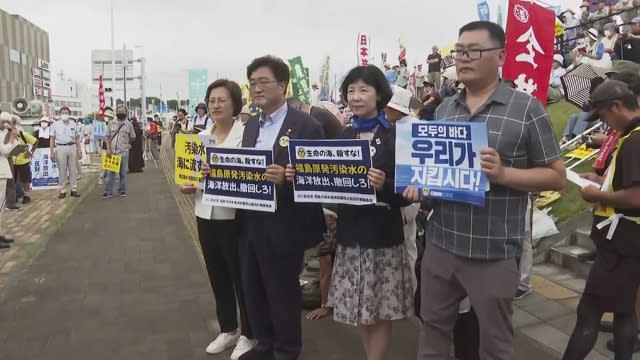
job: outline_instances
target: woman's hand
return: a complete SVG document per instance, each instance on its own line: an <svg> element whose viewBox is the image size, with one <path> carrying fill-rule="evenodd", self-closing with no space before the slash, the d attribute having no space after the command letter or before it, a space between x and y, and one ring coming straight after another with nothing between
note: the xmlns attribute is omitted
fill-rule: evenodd
<svg viewBox="0 0 640 360"><path fill-rule="evenodd" d="M180 185L180 191L184 194L192 194L196 193L197 190L197 186L193 183L187 183L189 184Z"/></svg>
<svg viewBox="0 0 640 360"><path fill-rule="evenodd" d="M378 169L372 168L370 168L368 172L368 179L372 187L378 191L382 191L384 183L386 178L386 174L382 171Z"/></svg>

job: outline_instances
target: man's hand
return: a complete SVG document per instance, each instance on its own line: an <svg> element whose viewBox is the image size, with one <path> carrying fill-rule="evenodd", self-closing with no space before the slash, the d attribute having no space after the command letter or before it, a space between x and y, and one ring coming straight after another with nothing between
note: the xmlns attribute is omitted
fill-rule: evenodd
<svg viewBox="0 0 640 360"><path fill-rule="evenodd" d="M414 186L407 186L403 192L402 197L406 200L415 203L420 202L420 192L418 188Z"/></svg>
<svg viewBox="0 0 640 360"><path fill-rule="evenodd" d="M80 161L82 158L82 153L81 149L77 149L77 157Z"/></svg>
<svg viewBox="0 0 640 360"><path fill-rule="evenodd" d="M279 165L275 164L272 164L267 166L265 174L266 180L267 180L275 184L282 184L286 180L285 173L285 168Z"/></svg>
<svg viewBox="0 0 640 360"><path fill-rule="evenodd" d="M504 175L504 170L499 153L495 149L491 148L483 148L480 152L481 157L480 160L481 170L488 178L491 182L499 184L502 183Z"/></svg>
<svg viewBox="0 0 640 360"><path fill-rule="evenodd" d="M602 197L602 191L601 191L594 186L590 185L582 189L582 196L584 200L590 203L593 203L600 202Z"/></svg>
<svg viewBox="0 0 640 360"><path fill-rule="evenodd" d="M292 182L294 181L295 173L296 173L294 168L291 164L287 164L285 171L285 176L287 181Z"/></svg>
<svg viewBox="0 0 640 360"><path fill-rule="evenodd" d="M109 147L107 150L107 156L111 157L109 156L113 155L113 153L111 149Z"/></svg>
<svg viewBox="0 0 640 360"><path fill-rule="evenodd" d="M180 188L181 193L186 194L192 194L196 193L197 189L197 186L193 183L186 183L188 184L181 185Z"/></svg>
<svg viewBox="0 0 640 360"><path fill-rule="evenodd" d="M378 191L382 191L386 177L386 174L381 170L373 168L370 168L368 172L368 180L372 187Z"/></svg>
<svg viewBox="0 0 640 360"><path fill-rule="evenodd" d="M52 148L50 151L50 158L52 161L56 161L56 150Z"/></svg>

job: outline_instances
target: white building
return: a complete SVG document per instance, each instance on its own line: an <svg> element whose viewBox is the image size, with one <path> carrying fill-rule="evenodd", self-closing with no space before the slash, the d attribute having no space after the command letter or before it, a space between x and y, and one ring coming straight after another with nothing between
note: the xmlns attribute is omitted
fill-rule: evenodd
<svg viewBox="0 0 640 360"><path fill-rule="evenodd" d="M126 93L127 99L140 97L141 78L139 66L134 66L135 63L140 61L134 57L133 50L128 49L124 51L122 49L114 51L115 59L115 67L112 66L112 50L93 50L91 55L92 69L91 98L92 108L99 109L98 94L99 76L103 74L103 85L105 89L111 88L113 92L105 92L106 106L115 105L115 99L123 99L124 95L124 87L125 69L126 71ZM112 80L115 71L115 84ZM123 65L126 59L126 66Z"/></svg>
<svg viewBox="0 0 640 360"><path fill-rule="evenodd" d="M98 111L92 109L90 96L88 87L86 85L73 80L55 79L57 80L53 80L52 89L52 93L53 104L55 111L55 115L59 115L59 109L64 106L69 107L71 111L71 116L84 116L91 112Z"/></svg>

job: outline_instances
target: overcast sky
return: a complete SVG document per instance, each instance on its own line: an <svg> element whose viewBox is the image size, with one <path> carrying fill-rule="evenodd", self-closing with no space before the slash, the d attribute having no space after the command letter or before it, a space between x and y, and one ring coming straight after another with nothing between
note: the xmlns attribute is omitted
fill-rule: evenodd
<svg viewBox="0 0 640 360"><path fill-rule="evenodd" d="M312 82L319 79L320 70L326 56L330 56L332 69L339 76L356 64L356 41L358 32L367 33L371 39L371 50L375 62L379 64L381 52L386 51L391 59L397 59L399 38L403 39L408 49L408 60L410 65L425 59L434 43L443 46L453 43L457 37L457 29L467 22L477 19L477 0L396 0L390 1L354 0L112 0L114 4L116 48L142 46L134 51L136 57L143 56L147 59L148 95L158 96L161 84L164 98L175 98L177 91L183 99L188 93L187 68L208 68L210 81L218 75L244 83L246 66L253 58L266 54L273 54L286 59L300 55L310 69ZM1 0L0 7L7 12L20 15L49 33L53 74L63 70L67 77L90 84L91 49L111 49L110 14L110 0ZM546 2L576 8L581 0L547 0ZM497 5L503 0L489 0L492 20L496 19Z"/></svg>

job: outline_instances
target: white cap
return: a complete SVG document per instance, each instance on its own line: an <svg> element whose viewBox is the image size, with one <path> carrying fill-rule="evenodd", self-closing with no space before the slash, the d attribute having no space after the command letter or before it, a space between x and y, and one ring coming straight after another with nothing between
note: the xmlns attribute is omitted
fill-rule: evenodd
<svg viewBox="0 0 640 360"><path fill-rule="evenodd" d="M591 39L596 40L598 39L599 34L598 30L594 28L590 28L588 31L588 34Z"/></svg>
<svg viewBox="0 0 640 360"><path fill-rule="evenodd" d="M562 55L560 54L554 54L553 59L555 61L561 64L561 66L564 62L564 59Z"/></svg>
<svg viewBox="0 0 640 360"><path fill-rule="evenodd" d="M392 88L394 93L390 101L386 106L401 112L408 116L411 112L409 106L411 98L411 92L407 90L396 85L392 86Z"/></svg>

